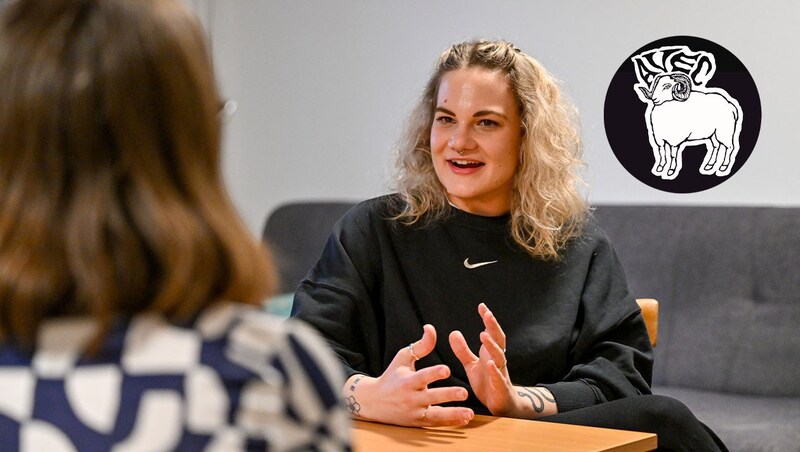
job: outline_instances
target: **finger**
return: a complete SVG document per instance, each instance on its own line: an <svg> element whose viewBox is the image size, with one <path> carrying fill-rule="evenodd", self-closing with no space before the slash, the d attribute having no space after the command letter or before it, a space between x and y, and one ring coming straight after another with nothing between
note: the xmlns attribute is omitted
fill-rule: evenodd
<svg viewBox="0 0 800 452"><path fill-rule="evenodd" d="M489 376L489 380L492 387L496 390L501 390L506 387L510 384L508 379L506 378L507 372L505 368L501 370L497 367L497 363L490 359L485 367L486 372Z"/></svg>
<svg viewBox="0 0 800 452"><path fill-rule="evenodd" d="M503 368L507 365L505 354L503 350L497 342L492 338L490 334L485 331L480 333L480 338L481 342L486 348L490 355L491 359L497 363L498 368Z"/></svg>
<svg viewBox="0 0 800 452"><path fill-rule="evenodd" d="M454 353L461 363L465 366L473 364L478 361L478 357L470 350L462 333L456 330L449 335L449 342Z"/></svg>
<svg viewBox="0 0 800 452"><path fill-rule="evenodd" d="M424 403L435 405L451 402L458 402L466 400L468 397L468 391L462 387L444 387L440 388L431 388L424 392Z"/></svg>
<svg viewBox="0 0 800 452"><path fill-rule="evenodd" d="M444 407L433 405L427 408L424 420L422 417L422 413L420 413L420 424L427 426L453 426L464 425L474 418L474 413L472 409L463 407Z"/></svg>
<svg viewBox="0 0 800 452"><path fill-rule="evenodd" d="M435 346L437 337L435 329L432 325L428 324L423 326L423 335L419 340L412 343L402 349L398 352L390 365L409 365L413 370L415 367L415 362L431 353Z"/></svg>
<svg viewBox="0 0 800 452"><path fill-rule="evenodd" d="M415 373L413 387L419 389L424 389L433 382L444 379L450 376L450 370L448 366L444 365L437 365L419 370Z"/></svg>
<svg viewBox="0 0 800 452"><path fill-rule="evenodd" d="M487 305L486 304L482 302L483 303L480 303L478 307L480 317L481 316L482 318L484 316L486 312L490 312Z"/></svg>
<svg viewBox="0 0 800 452"><path fill-rule="evenodd" d="M506 346L506 336L495 316L483 302L479 306L479 312L481 316L487 332L493 337L496 342L500 345L501 349L505 350Z"/></svg>
<svg viewBox="0 0 800 452"><path fill-rule="evenodd" d="M436 344L437 336L435 328L429 324L423 325L423 336L417 341L411 344L408 355L412 361L416 361L416 359L420 359L426 356L432 352Z"/></svg>
<svg viewBox="0 0 800 452"><path fill-rule="evenodd" d="M431 325L427 324L423 326L423 335L420 340L411 343L398 351L387 369L405 366L410 366L413 370L415 367L414 363L431 352L436 342L436 333L435 328Z"/></svg>

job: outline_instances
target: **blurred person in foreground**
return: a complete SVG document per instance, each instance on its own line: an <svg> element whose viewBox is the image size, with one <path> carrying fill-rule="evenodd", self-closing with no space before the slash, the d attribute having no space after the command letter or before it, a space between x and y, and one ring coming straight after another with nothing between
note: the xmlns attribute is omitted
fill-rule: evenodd
<svg viewBox="0 0 800 452"><path fill-rule="evenodd" d="M572 108L563 99L557 82L537 61L508 42L479 40L455 44L443 53L410 119L398 154L397 193L359 203L336 225L317 265L298 286L293 314L317 327L333 346L346 368L347 382L341 390L353 417L408 426L464 425L477 413L651 432L657 433L661 449L724 450L725 446L678 400L650 394L653 354L641 313L607 236L592 219L580 189L581 145Z"/></svg>
<svg viewBox="0 0 800 452"><path fill-rule="evenodd" d="M350 449L349 417L337 393L343 382L338 364L318 336L298 321L283 322L260 311L260 304L270 292L273 278L268 253L243 225L225 192L220 173L220 102L202 29L190 11L179 0L19 0L6 3L0 14L0 382L0 442L2 450L223 450Z"/></svg>

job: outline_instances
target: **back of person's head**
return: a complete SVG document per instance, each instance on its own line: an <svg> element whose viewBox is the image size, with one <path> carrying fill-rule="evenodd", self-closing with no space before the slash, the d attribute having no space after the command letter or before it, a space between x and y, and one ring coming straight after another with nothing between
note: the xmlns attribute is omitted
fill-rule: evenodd
<svg viewBox="0 0 800 452"><path fill-rule="evenodd" d="M233 208L221 182L219 98L203 32L195 18L179 0L15 0L5 5L0 16L0 315L0 340L32 346L39 323L45 318L62 315L89 315L99 320L99 340L116 316L146 311L160 312L172 321L186 321L220 298L253 303L262 300L271 288L272 272L266 251L247 230Z"/></svg>

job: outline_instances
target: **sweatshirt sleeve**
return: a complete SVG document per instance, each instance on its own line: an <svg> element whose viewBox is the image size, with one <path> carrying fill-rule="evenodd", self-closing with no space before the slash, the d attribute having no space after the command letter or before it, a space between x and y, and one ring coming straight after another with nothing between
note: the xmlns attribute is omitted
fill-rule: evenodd
<svg viewBox="0 0 800 452"><path fill-rule="evenodd" d="M598 230L587 258L588 270L581 295L579 312L571 340L570 352L573 365L567 375L559 382L541 385L553 392L560 413L634 395L651 393L650 384L652 376L653 354L642 315L634 297L629 290L620 261L604 234Z"/></svg>
<svg viewBox="0 0 800 452"><path fill-rule="evenodd" d="M380 268L375 251L377 247L371 245L374 241L370 226L369 209L363 203L350 211L334 228L325 246L318 262L296 290L291 316L301 319L316 328L327 340L330 346L343 364L345 378L357 372L378 376L381 369L376 369L373 357L377 356L377 331L374 308L371 303L370 288L375 280L376 268ZM364 338L374 338L370 342Z"/></svg>

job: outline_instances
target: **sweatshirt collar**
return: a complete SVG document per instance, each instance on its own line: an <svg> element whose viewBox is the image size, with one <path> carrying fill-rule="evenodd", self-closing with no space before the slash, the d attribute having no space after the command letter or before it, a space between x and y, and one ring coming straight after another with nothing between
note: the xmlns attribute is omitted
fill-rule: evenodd
<svg viewBox="0 0 800 452"><path fill-rule="evenodd" d="M489 232L500 233L505 233L507 232L511 216L509 212L498 216L483 216L469 213L458 208L450 203L449 213L447 222L453 222L457 224L464 225L471 228Z"/></svg>

